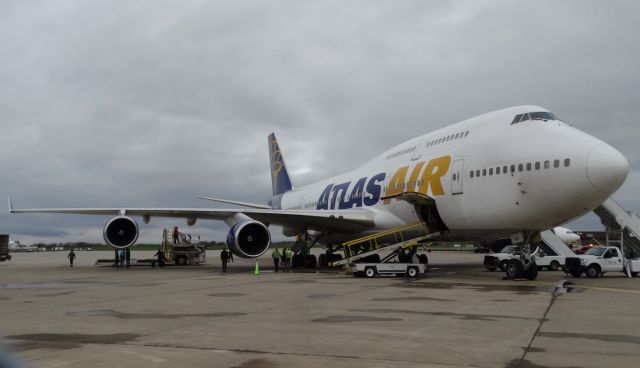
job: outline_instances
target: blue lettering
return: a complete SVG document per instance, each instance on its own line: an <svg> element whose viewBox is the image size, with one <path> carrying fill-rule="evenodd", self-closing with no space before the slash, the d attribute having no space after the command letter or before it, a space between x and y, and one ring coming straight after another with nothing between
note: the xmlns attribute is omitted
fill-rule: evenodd
<svg viewBox="0 0 640 368"><path fill-rule="evenodd" d="M317 206L316 208L317 210L324 209L328 209L330 192L333 186L333 184L329 184L323 191L318 200Z"/></svg>
<svg viewBox="0 0 640 368"><path fill-rule="evenodd" d="M364 191L365 183L367 178L363 177L358 180L354 185L351 191L349 198L345 201L340 203L339 209L349 209L354 207L362 207L362 196Z"/></svg>
<svg viewBox="0 0 640 368"><path fill-rule="evenodd" d="M332 188L333 195L331 199L331 204L330 208L335 210L336 204L336 199L338 199L338 203L339 206L344 200L344 198L347 190L350 184L350 182L334 185L333 190ZM338 192L340 192L340 197L338 198L337 197Z"/></svg>
<svg viewBox="0 0 640 368"><path fill-rule="evenodd" d="M367 185L367 193L371 196L364 196L364 206L373 206L379 201L382 189L379 183L384 181L387 173L379 173L370 179Z"/></svg>

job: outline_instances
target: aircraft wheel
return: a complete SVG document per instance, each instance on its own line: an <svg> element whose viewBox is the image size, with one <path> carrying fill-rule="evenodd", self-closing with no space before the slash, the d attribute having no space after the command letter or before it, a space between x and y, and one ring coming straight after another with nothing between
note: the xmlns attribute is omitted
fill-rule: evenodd
<svg viewBox="0 0 640 368"><path fill-rule="evenodd" d="M556 261L552 261L549 266L548 269L551 271L558 271L558 270L560 267L559 263Z"/></svg>
<svg viewBox="0 0 640 368"><path fill-rule="evenodd" d="M320 254L318 258L318 262L320 267L326 267L328 265L327 262L327 256L324 254Z"/></svg>
<svg viewBox="0 0 640 368"><path fill-rule="evenodd" d="M499 263L499 269L500 267L501 271L505 272L507 271L507 267L509 263L509 261L508 260L504 260Z"/></svg>
<svg viewBox="0 0 640 368"><path fill-rule="evenodd" d="M523 266L519 259L518 260L514 259L507 263L505 268L505 272L508 279L515 279L521 275L523 270Z"/></svg>
<svg viewBox="0 0 640 368"><path fill-rule="evenodd" d="M495 272L496 270L496 268L494 267L487 267L487 270L490 272Z"/></svg>
<svg viewBox="0 0 640 368"><path fill-rule="evenodd" d="M307 268L311 269L312 268L316 268L317 264L317 261L315 255L306 255L304 258L304 267Z"/></svg>
<svg viewBox="0 0 640 368"><path fill-rule="evenodd" d="M527 267L523 270L524 276L527 280L532 281L536 279L538 275L538 266L533 262L531 263L530 263L528 267Z"/></svg>
<svg viewBox="0 0 640 368"><path fill-rule="evenodd" d="M187 260L185 256L178 256L177 258L176 256L175 262L177 265L181 265L182 266L187 264Z"/></svg>

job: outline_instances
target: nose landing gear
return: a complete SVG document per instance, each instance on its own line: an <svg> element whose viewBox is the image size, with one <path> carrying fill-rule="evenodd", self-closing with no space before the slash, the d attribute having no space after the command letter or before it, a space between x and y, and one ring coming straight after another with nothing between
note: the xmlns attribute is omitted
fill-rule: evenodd
<svg viewBox="0 0 640 368"><path fill-rule="evenodd" d="M505 268L506 278L511 280L516 279L524 279L532 281L536 279L538 275L538 267L534 259L531 255L530 243L534 233L522 233L512 237L512 239L519 255L519 259L511 259Z"/></svg>

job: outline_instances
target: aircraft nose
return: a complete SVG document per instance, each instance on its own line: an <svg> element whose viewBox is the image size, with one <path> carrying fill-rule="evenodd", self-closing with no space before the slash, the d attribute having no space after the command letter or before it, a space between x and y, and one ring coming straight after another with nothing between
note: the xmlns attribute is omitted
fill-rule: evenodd
<svg viewBox="0 0 640 368"><path fill-rule="evenodd" d="M610 194L614 192L620 187L627 177L629 169L629 164L625 157L618 151L604 142L593 147L589 153L586 160L587 174L589 180L594 188L601 192Z"/></svg>

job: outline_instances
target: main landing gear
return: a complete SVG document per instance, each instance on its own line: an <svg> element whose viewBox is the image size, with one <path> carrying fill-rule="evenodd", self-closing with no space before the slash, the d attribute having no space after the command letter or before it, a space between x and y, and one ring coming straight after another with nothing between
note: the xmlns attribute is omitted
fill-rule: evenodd
<svg viewBox="0 0 640 368"><path fill-rule="evenodd" d="M536 279L538 275L538 267L534 259L531 255L531 250L530 243L534 233L524 233L515 235L512 239L520 257L516 259L509 260L504 269L507 279L524 279L532 281Z"/></svg>

